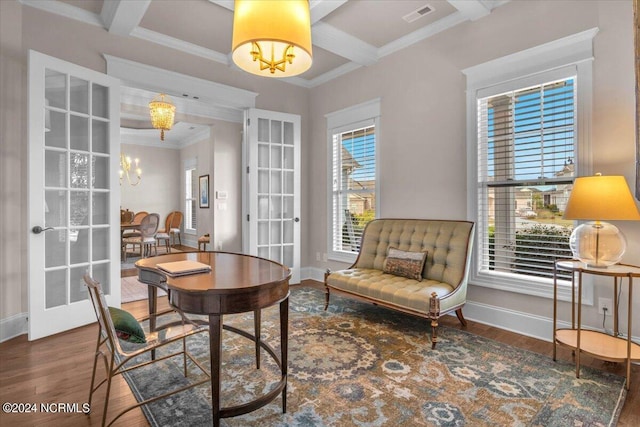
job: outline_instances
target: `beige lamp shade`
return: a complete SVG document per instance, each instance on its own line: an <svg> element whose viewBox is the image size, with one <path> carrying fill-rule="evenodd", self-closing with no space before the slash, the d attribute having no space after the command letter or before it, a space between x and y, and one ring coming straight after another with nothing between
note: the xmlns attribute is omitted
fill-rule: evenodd
<svg viewBox="0 0 640 427"><path fill-rule="evenodd" d="M594 176L576 178L564 214L564 219L587 220L640 220L640 214L624 177L620 176L605 176L598 175Z"/></svg>
<svg viewBox="0 0 640 427"><path fill-rule="evenodd" d="M312 51L309 4L308 0L235 0L232 48L232 59L237 66L250 73L263 76L274 77L288 77L298 75L309 69L312 62Z"/></svg>
<svg viewBox="0 0 640 427"><path fill-rule="evenodd" d="M576 178L565 210L564 219L591 220L574 228L569 240L569 245L575 258L585 263L588 267L597 268L606 268L619 262L622 258L626 250L626 239L619 229L604 220L640 220L640 216L624 176L598 176Z"/></svg>

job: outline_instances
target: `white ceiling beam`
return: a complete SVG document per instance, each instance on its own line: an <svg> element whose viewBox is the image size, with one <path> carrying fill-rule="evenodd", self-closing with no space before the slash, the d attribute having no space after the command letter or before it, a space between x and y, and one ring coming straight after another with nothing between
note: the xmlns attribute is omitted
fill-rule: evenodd
<svg viewBox="0 0 640 427"><path fill-rule="evenodd" d="M311 23L312 25L316 23L347 2L347 0L310 0L310 7Z"/></svg>
<svg viewBox="0 0 640 427"><path fill-rule="evenodd" d="M374 63L378 60L378 49L374 46L364 42L364 41L323 22L317 22L312 28L312 43L317 46L356 63L360 65L370 65Z"/></svg>
<svg viewBox="0 0 640 427"><path fill-rule="evenodd" d="M138 0L134 1L120 0L105 0L100 14L105 26L110 33L123 36L128 36L139 25L152 0Z"/></svg>
<svg viewBox="0 0 640 427"><path fill-rule="evenodd" d="M449 5L450 4L463 14L468 20L474 21L490 14L491 10L478 0L448 0Z"/></svg>

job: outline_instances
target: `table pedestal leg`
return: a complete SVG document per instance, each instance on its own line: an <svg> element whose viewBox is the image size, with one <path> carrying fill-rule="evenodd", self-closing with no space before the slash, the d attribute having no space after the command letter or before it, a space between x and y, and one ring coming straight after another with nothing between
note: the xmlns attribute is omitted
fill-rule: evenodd
<svg viewBox="0 0 640 427"><path fill-rule="evenodd" d="M280 322L281 354L282 370L281 374L283 379L287 381L288 367L288 324L289 302L289 297L287 296L280 304ZM286 413L286 400L287 384L286 382L282 391L282 397L283 413Z"/></svg>
<svg viewBox="0 0 640 427"><path fill-rule="evenodd" d="M260 354L261 332L261 310L254 310L254 324L255 344L256 366L257 369L260 369Z"/></svg>
<svg viewBox="0 0 640 427"><path fill-rule="evenodd" d="M217 427L220 425L220 411L221 407L220 390L220 378L221 362L222 342L221 338L222 334L222 315L209 315L210 354L211 372L212 409L213 425Z"/></svg>

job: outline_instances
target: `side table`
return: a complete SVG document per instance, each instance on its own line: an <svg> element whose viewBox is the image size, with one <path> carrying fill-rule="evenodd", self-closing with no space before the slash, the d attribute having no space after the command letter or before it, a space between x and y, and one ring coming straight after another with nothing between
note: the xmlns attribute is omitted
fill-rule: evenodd
<svg viewBox="0 0 640 427"><path fill-rule="evenodd" d="M640 361L640 345L631 340L632 333L633 297L633 278L640 278L640 267L622 264L618 264L604 268L597 268L589 267L580 261L574 260L560 260L555 262L554 269L554 291L553 324L554 337L553 360L556 361L556 345L563 345L575 351L576 377L579 378L580 372L580 354L585 353L599 359L614 362L626 362L626 389L629 390L631 374L631 361ZM581 316L582 310L582 282L583 274L612 277L613 281L613 315L614 325L613 336L602 332L582 328ZM557 270L568 271L572 273L572 291L571 328L557 328ZM622 287L624 278L628 278L628 316L627 323L628 327L626 340L620 336L618 328L618 286ZM576 299L576 275L577 277L577 302Z"/></svg>

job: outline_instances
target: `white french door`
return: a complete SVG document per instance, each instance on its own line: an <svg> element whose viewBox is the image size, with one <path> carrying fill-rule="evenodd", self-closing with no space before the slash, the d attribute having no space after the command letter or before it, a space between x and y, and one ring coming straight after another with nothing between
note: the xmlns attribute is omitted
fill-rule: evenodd
<svg viewBox="0 0 640 427"><path fill-rule="evenodd" d="M29 57L29 240L29 319L28 323L29 341L93 322L96 318L82 276L88 273L101 283L109 305L120 306L119 237L119 220L118 209L120 197L118 174L119 144L119 81L103 74L30 50Z"/></svg>
<svg viewBox="0 0 640 427"><path fill-rule="evenodd" d="M244 169L246 173L245 189L247 197L244 206L245 220L243 230L244 252L279 262L292 269L291 283L300 283L300 116L291 114L255 109L250 109L245 112Z"/></svg>

